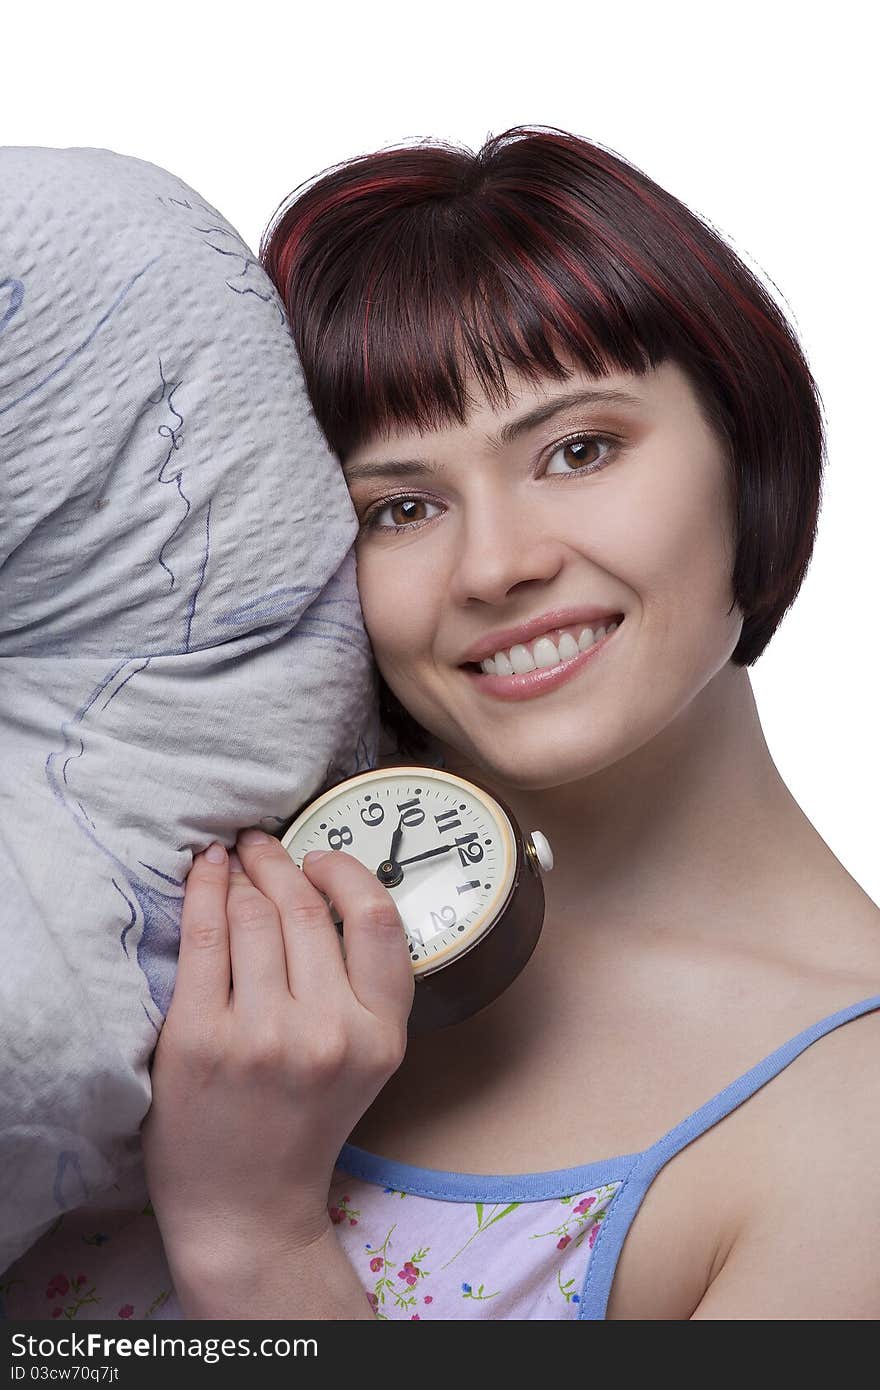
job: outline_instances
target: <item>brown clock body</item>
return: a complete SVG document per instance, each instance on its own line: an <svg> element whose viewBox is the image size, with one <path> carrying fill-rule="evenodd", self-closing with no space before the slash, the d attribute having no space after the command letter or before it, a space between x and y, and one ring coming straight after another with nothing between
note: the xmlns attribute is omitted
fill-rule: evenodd
<svg viewBox="0 0 880 1390"><path fill-rule="evenodd" d="M408 1023L409 1036L435 1031L462 1021L476 1013L497 998L513 981L525 966L537 944L544 922L545 900L540 870L532 854L526 851L522 833L508 807L494 793L488 793L507 815L513 830L516 847L516 863L510 892L494 923L477 942L448 965L422 977L416 976L414 1000Z"/></svg>

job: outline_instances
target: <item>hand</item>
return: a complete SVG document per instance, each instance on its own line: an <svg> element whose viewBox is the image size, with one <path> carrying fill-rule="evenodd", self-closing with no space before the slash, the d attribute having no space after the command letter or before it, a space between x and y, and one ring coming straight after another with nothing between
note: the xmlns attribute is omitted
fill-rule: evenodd
<svg viewBox="0 0 880 1390"><path fill-rule="evenodd" d="M396 856L399 851L400 845L402 839L404 823L402 815L393 834L390 850L387 856L387 861L393 864L396 862Z"/></svg>
<svg viewBox="0 0 880 1390"><path fill-rule="evenodd" d="M185 886L177 982L152 1067L153 1102L142 1131L148 1187L173 1275L234 1263L237 1254L262 1241L269 1250L288 1252L314 1244L330 1227L327 1205L333 1168L343 1142L404 1058L414 986L407 941L394 900L372 873L354 857L337 850L320 859L307 855L301 872L275 838L237 842L243 869L197 855ZM343 917L346 958L322 893L332 897Z"/></svg>

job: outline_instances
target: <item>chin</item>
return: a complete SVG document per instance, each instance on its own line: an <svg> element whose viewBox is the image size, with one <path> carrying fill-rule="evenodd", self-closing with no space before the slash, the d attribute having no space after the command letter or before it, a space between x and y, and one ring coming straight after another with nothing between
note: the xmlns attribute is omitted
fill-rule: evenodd
<svg viewBox="0 0 880 1390"><path fill-rule="evenodd" d="M580 756L573 757L571 743L554 752L540 736L535 740L523 739L500 748L470 746L469 751L454 759L447 756L447 769L467 778L469 770L474 779L481 779L523 792L537 792L550 790L584 780L617 759L610 750L595 751L581 750Z"/></svg>

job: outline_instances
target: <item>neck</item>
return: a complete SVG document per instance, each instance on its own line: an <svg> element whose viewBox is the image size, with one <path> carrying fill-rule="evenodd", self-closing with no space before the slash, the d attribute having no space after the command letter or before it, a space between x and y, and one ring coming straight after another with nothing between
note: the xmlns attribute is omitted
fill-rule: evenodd
<svg viewBox="0 0 880 1390"><path fill-rule="evenodd" d="M687 707L654 738L618 761L581 780L540 789L524 789L501 781L447 744L439 744L447 770L479 782L509 805L524 834L539 828L547 837L554 852L554 869L544 879L548 915L571 921L572 930L583 930L584 920L633 933L653 933L660 927L716 940L726 933L743 944L750 933L766 943L768 895L776 894L782 911L800 862L817 864L817 850L825 871L840 867L789 793L772 759L763 734L748 672L728 662Z"/></svg>

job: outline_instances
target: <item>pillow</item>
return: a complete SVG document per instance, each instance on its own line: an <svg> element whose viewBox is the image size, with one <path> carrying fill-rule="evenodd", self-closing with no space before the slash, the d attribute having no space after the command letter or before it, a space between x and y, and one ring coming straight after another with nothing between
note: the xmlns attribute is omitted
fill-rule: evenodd
<svg viewBox="0 0 880 1390"><path fill-rule="evenodd" d="M184 880L195 853L251 823L276 831L320 791L375 764L379 738L377 677L357 595L353 544L358 524L338 466L315 422L279 298L243 240L213 207L173 175L144 161L94 149L0 148L0 815L0 1269L5 1269L65 1211L88 1203L140 1164L139 1127L151 1101L148 1066L173 990Z"/></svg>

